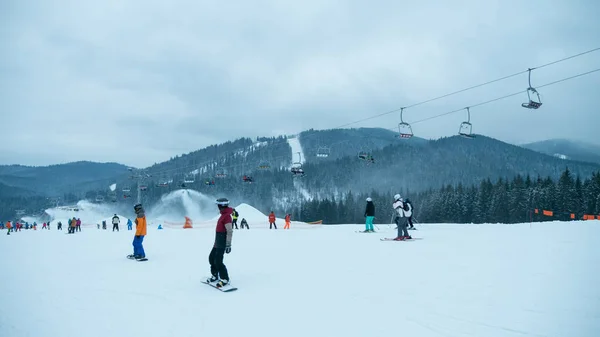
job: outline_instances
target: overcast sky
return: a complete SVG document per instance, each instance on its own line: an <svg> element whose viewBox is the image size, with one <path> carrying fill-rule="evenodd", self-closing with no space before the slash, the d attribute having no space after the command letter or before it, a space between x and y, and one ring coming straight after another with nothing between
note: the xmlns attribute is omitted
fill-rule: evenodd
<svg viewBox="0 0 600 337"><path fill-rule="evenodd" d="M81 160L122 163L140 168L212 144L242 137L271 136L296 133L310 128L328 129L520 71L600 46L600 1L505 0L337 1L260 1L56 0L0 1L0 125L4 129L0 148L0 164L46 165ZM520 108L526 94L471 109L472 131L516 144L552 138L568 138L600 144L598 96L600 85L600 71L587 76L540 89L544 104L538 111ZM527 89L527 73L505 81L406 110L404 119L410 122ZM534 71L533 87L600 67L600 51ZM413 125L415 135L428 139L454 135L467 114L458 113ZM400 116L395 113L352 126L396 128Z"/></svg>

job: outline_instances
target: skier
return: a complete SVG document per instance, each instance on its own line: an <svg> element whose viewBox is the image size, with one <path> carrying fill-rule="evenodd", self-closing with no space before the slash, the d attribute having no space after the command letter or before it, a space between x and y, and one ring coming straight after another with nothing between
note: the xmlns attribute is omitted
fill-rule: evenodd
<svg viewBox="0 0 600 337"><path fill-rule="evenodd" d="M223 287L229 283L229 277L227 269L223 261L224 253L230 254L231 250L231 244L233 232L231 219L231 216L233 209L229 207L229 200L226 198L220 198L215 201L221 214L217 222L216 228L215 241L209 256L210 269L212 277L207 280L210 283L218 281L217 288Z"/></svg>
<svg viewBox="0 0 600 337"><path fill-rule="evenodd" d="M398 232L397 236L394 240L401 241L399 240L413 239L409 234L408 236L407 225L407 218L405 213L407 209L406 203L403 202L403 198L398 193L394 197L393 207L396 212L395 221L398 227Z"/></svg>
<svg viewBox="0 0 600 337"><path fill-rule="evenodd" d="M76 223L76 227L77 231L79 231L80 233L81 229L81 222L80 218L77 218Z"/></svg>
<svg viewBox="0 0 600 337"><path fill-rule="evenodd" d="M10 235L11 229L12 225L11 227L11 223L12 222L8 221L6 222L7 234L8 235Z"/></svg>
<svg viewBox="0 0 600 337"><path fill-rule="evenodd" d="M249 228L248 224L245 218L242 218L240 225L240 226L242 230L245 226L247 230L248 228L249 230Z"/></svg>
<svg viewBox="0 0 600 337"><path fill-rule="evenodd" d="M118 214L114 214L113 218L112 219L113 228L112 229L113 233L115 230L119 231L119 227L120 219L117 215Z"/></svg>
<svg viewBox="0 0 600 337"><path fill-rule="evenodd" d="M373 223L375 215L375 207L373 203L372 198L368 197L366 200L367 202L364 216L366 217L366 221L365 225L366 227L365 232L375 232L373 227Z"/></svg>
<svg viewBox="0 0 600 337"><path fill-rule="evenodd" d="M128 219L127 224L127 228L128 230L132 230L132 223L131 219Z"/></svg>
<svg viewBox="0 0 600 337"><path fill-rule="evenodd" d="M277 230L276 222L275 224L276 218L276 217L273 211L271 211L268 217L269 218L270 228L271 230L273 225Z"/></svg>
<svg viewBox="0 0 600 337"><path fill-rule="evenodd" d="M239 214L233 207L232 218L232 229L234 225L236 230L237 228L238 230L237 222L238 216L239 218Z"/></svg>
<svg viewBox="0 0 600 337"><path fill-rule="evenodd" d="M142 204L137 204L133 207L136 214L135 224L136 222L136 230L133 242L134 253L131 255L126 256L131 259L141 260L145 260L145 252L142 244L143 240L147 233L147 226L145 214Z"/></svg>
<svg viewBox="0 0 600 337"><path fill-rule="evenodd" d="M413 207L411 202L409 198L407 198L405 202L408 208L408 212L407 210L405 213L408 219L408 225L409 225L408 229L410 230L414 230L415 228L413 224L413 219L412 221L413 213Z"/></svg>
<svg viewBox="0 0 600 337"><path fill-rule="evenodd" d="M62 230L62 223L60 220L57 225L57 228L58 230Z"/></svg>
<svg viewBox="0 0 600 337"><path fill-rule="evenodd" d="M42 229L46 229L47 228L47 224L48 223L44 222L42 228Z"/></svg>
<svg viewBox="0 0 600 337"><path fill-rule="evenodd" d="M107 226L106 224L106 220L103 220L102 223L102 229L105 230L106 230Z"/></svg>
<svg viewBox="0 0 600 337"><path fill-rule="evenodd" d="M285 224L284 229L290 229L291 215L292 214L286 214L285 219Z"/></svg>

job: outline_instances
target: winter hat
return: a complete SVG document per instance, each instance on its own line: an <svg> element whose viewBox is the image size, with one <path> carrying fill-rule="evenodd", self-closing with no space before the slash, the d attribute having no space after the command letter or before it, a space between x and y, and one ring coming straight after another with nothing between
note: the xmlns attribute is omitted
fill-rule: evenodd
<svg viewBox="0 0 600 337"><path fill-rule="evenodd" d="M396 200L400 200L401 199L401 195L400 194L396 194L395 196L394 194L394 199Z"/></svg>
<svg viewBox="0 0 600 337"><path fill-rule="evenodd" d="M372 200L373 199L369 197L365 200L368 202L371 202Z"/></svg>

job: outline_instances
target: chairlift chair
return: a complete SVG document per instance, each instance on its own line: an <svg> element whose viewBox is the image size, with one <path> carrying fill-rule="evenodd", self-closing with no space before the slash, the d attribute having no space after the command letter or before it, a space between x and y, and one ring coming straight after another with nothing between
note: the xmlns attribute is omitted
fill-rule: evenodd
<svg viewBox="0 0 600 337"><path fill-rule="evenodd" d="M209 186L213 186L215 185L215 181L214 180L210 180L206 179L205 181L205 185Z"/></svg>
<svg viewBox="0 0 600 337"><path fill-rule="evenodd" d="M365 151L360 151L358 154L358 158L364 161L365 161L369 162L374 163L374 159L372 155L369 153Z"/></svg>
<svg viewBox="0 0 600 337"><path fill-rule="evenodd" d="M141 191L146 191L147 189L147 185L140 185L139 188Z"/></svg>
<svg viewBox="0 0 600 337"><path fill-rule="evenodd" d="M269 162L265 161L263 161L259 163L258 168L261 169L269 169L271 167Z"/></svg>
<svg viewBox="0 0 600 337"><path fill-rule="evenodd" d="M226 171L224 169L221 169L217 170L217 171L215 175L218 178L225 178L227 175Z"/></svg>
<svg viewBox="0 0 600 337"><path fill-rule="evenodd" d="M253 178L250 176L246 175L245 174L242 178L243 181L247 183L251 183L253 182Z"/></svg>
<svg viewBox="0 0 600 337"><path fill-rule="evenodd" d="M316 156L319 158L325 158L329 157L331 151L330 150L328 147L321 146L319 147L318 147Z"/></svg>
<svg viewBox="0 0 600 337"><path fill-rule="evenodd" d="M398 125L399 133L399 137L403 139L407 139L412 137L413 133L411 125L403 121L403 113L404 107L401 108L400 117L400 122Z"/></svg>
<svg viewBox="0 0 600 337"><path fill-rule="evenodd" d="M542 104L540 96L536 89L532 87L531 82L531 68L528 69L529 75L529 86L527 89L527 93L529 101L528 103L522 103L522 107L532 109L538 109ZM537 96L537 100L533 100L532 97L533 95Z"/></svg>
<svg viewBox="0 0 600 337"><path fill-rule="evenodd" d="M97 195L95 199L97 203L98 202L102 202L104 201L104 197L100 195Z"/></svg>
<svg viewBox="0 0 600 337"><path fill-rule="evenodd" d="M123 187L122 190L122 192L127 193L131 192L130 191L130 187L126 186L128 187Z"/></svg>
<svg viewBox="0 0 600 337"><path fill-rule="evenodd" d="M475 138L475 136L472 132L472 125L470 122L470 112L469 107L466 108L468 115L468 120L464 122L461 123L459 129L459 135L465 138L471 139Z"/></svg>
<svg viewBox="0 0 600 337"><path fill-rule="evenodd" d="M184 183L188 184L190 183L194 183L195 181L194 175L192 174L185 174L184 177Z"/></svg>

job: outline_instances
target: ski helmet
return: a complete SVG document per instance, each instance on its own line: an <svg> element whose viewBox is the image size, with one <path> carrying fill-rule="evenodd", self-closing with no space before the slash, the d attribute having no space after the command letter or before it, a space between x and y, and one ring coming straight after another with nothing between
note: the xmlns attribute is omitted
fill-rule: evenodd
<svg viewBox="0 0 600 337"><path fill-rule="evenodd" d="M372 200L373 199L369 197L365 200L368 202L371 202Z"/></svg>
<svg viewBox="0 0 600 337"><path fill-rule="evenodd" d="M394 199L396 200L400 200L401 199L401 195L400 194L396 194L395 196L394 194Z"/></svg>
<svg viewBox="0 0 600 337"><path fill-rule="evenodd" d="M229 200L226 198L220 198L216 200L216 203L220 206L228 206L229 204Z"/></svg>

